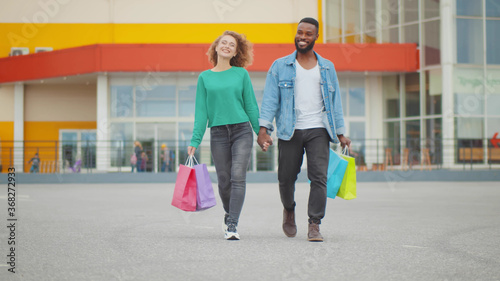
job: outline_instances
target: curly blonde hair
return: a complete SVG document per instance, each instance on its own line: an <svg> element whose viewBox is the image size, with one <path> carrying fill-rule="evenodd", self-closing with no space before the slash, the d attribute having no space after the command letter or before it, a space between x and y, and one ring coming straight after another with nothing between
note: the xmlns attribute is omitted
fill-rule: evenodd
<svg viewBox="0 0 500 281"><path fill-rule="evenodd" d="M223 36L228 35L232 36L236 40L237 44L236 49L236 54L230 61L230 65L240 67L246 67L252 64L253 60L253 44L247 40L245 35L237 33L233 31L226 31L216 39L211 45L207 53L210 63L215 66L217 65L218 56L216 50L216 48L220 41Z"/></svg>

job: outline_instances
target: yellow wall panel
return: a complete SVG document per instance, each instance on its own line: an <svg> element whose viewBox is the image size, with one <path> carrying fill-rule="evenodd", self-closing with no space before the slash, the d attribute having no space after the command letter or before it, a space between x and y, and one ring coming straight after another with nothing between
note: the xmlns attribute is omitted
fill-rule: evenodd
<svg viewBox="0 0 500 281"><path fill-rule="evenodd" d="M31 53L35 52L35 47L51 47L55 50L94 44L122 43L210 43L225 30L231 30L245 34L252 43L292 43L297 25L296 23L256 24L47 24L39 26L33 24L11 23L0 23L0 38L7 38L0 41L0 57L7 57L11 47L28 47Z"/></svg>
<svg viewBox="0 0 500 281"><path fill-rule="evenodd" d="M25 132L25 141L43 140L44 141L50 140L51 141L59 139L59 130L64 129L86 130L97 129L97 124L95 121L65 122L64 121L60 122L49 121L45 122L31 121L33 122L25 122L24 126Z"/></svg>
<svg viewBox="0 0 500 281"><path fill-rule="evenodd" d="M12 141L14 137L14 122L1 122L0 120L0 163L3 167L1 172L6 172L8 167L10 163L9 160L9 156L14 143L10 141ZM5 142L5 141L9 141L10 142Z"/></svg>

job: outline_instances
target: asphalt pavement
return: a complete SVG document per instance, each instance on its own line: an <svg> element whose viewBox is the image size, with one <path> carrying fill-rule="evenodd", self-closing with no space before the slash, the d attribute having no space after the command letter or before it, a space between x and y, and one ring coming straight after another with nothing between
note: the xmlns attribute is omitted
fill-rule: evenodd
<svg viewBox="0 0 500 281"><path fill-rule="evenodd" d="M6 183L0 194L0 215L5 225L0 230L0 280L291 280L500 280L500 182L359 182L358 187L358 198L348 201L338 198L328 200L326 216L321 225L325 243L307 242L307 213L308 183L297 183L296 191L298 235L294 238L287 238L281 230L282 212L277 183L248 183L245 203L238 228L241 241L225 241L221 228L223 212L220 202L212 209L194 213L183 212L170 205L175 184L16 184L16 221L8 221L8 188ZM12 257L11 240L15 240L15 273L8 272L13 266L6 263ZM8 226L15 223L13 232Z"/></svg>

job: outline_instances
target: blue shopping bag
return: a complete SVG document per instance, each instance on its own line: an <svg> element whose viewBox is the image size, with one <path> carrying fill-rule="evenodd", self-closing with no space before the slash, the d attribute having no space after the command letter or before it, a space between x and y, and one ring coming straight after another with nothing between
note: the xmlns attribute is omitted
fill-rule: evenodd
<svg viewBox="0 0 500 281"><path fill-rule="evenodd" d="M331 149L330 150L329 162L327 176L327 197L334 199L336 197L340 187L343 181L346 170L348 165L348 161L343 158L336 152Z"/></svg>

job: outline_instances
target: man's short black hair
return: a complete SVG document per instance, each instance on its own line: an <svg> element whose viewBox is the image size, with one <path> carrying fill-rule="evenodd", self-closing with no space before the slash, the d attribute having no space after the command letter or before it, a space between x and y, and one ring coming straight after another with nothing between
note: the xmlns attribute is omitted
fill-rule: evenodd
<svg viewBox="0 0 500 281"><path fill-rule="evenodd" d="M310 17L306 17L306 18L301 19L299 23L299 24L303 22L312 24L316 27L317 31L318 34L319 30L319 22L315 19Z"/></svg>

